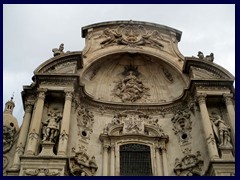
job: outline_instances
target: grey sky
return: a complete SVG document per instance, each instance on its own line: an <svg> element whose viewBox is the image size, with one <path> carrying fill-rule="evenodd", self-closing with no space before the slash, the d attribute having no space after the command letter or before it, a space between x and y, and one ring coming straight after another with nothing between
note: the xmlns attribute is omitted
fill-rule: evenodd
<svg viewBox="0 0 240 180"><path fill-rule="evenodd" d="M84 40L81 36L81 27L95 23L107 21L124 20L130 20L145 21L165 25L179 30L183 32L181 40L179 44L179 49L184 56L196 56L200 49L206 56L213 51L215 58L214 62L224 67L235 76L235 5L226 4L220 5L188 5L184 4L180 5L146 4L133 5L129 4L110 5L89 5L85 4L65 5L48 4L46 5L3 5L3 107L15 91L14 99L15 103L14 116L17 118L20 126L24 114L21 97L22 85L31 85L33 72L39 65L53 56L51 49L58 47L60 43L64 43L65 47L65 51L79 51L83 49L84 45Z"/></svg>

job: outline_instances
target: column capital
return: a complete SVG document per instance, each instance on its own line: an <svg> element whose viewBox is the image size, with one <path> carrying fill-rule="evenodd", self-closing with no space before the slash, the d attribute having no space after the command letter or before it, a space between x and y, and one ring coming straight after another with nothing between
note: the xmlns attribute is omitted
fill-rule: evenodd
<svg viewBox="0 0 240 180"><path fill-rule="evenodd" d="M25 104L25 111L26 113L30 113L32 111L34 103L29 101L26 101Z"/></svg>
<svg viewBox="0 0 240 180"><path fill-rule="evenodd" d="M226 104L228 105L234 103L232 102L233 98L233 94L230 94L224 93L223 96Z"/></svg>
<svg viewBox="0 0 240 180"><path fill-rule="evenodd" d="M39 88L37 89L38 95L38 99L43 99L44 100L46 95L47 89L45 88Z"/></svg>
<svg viewBox="0 0 240 180"><path fill-rule="evenodd" d="M197 93L196 97L197 97L199 104L205 104L206 103L206 99L207 95L206 93Z"/></svg>

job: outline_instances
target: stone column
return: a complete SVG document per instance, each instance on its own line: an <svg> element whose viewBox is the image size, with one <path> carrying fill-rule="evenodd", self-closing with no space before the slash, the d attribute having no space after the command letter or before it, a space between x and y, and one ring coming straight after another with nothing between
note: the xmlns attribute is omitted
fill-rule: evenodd
<svg viewBox="0 0 240 180"><path fill-rule="evenodd" d="M233 145L235 145L235 112L232 99L233 95L231 94L223 94L224 99L226 104L227 109L230 122L230 125L232 133L232 137Z"/></svg>
<svg viewBox="0 0 240 180"><path fill-rule="evenodd" d="M67 154L67 148L69 132L70 123L71 111L72 95L72 91L66 90L65 93L65 101L63 115L61 126L61 130L59 140L58 152L57 155L64 156L68 155Z"/></svg>
<svg viewBox="0 0 240 180"><path fill-rule="evenodd" d="M166 147L165 142L163 143L161 143L160 148L161 148L162 156L163 171L163 175L166 176L168 176L168 164L166 151Z"/></svg>
<svg viewBox="0 0 240 180"><path fill-rule="evenodd" d="M206 94L197 94L199 106L200 106L200 110L202 118L202 124L204 132L205 137L207 142L207 146L209 154L211 160L214 159L219 159L218 151L217 149L216 142L214 136L213 130L212 129L212 125L209 116L206 104Z"/></svg>
<svg viewBox="0 0 240 180"><path fill-rule="evenodd" d="M26 103L25 108L25 112L24 116L23 121L19 135L19 138L18 138L16 150L14 155L12 168L15 169L19 169L20 165L20 160L19 158L22 154L23 156L25 145L26 145L27 135L29 128L31 117L31 115L33 107L33 103L27 102Z"/></svg>
<svg viewBox="0 0 240 180"><path fill-rule="evenodd" d="M162 164L162 159L159 147L157 147L155 148L156 156L156 160L157 172L157 176L163 176L163 174L162 167L163 169Z"/></svg>
<svg viewBox="0 0 240 180"><path fill-rule="evenodd" d="M108 176L108 149L109 145L105 144L103 146L103 176Z"/></svg>
<svg viewBox="0 0 240 180"><path fill-rule="evenodd" d="M110 155L111 162L110 167L110 176L115 176L115 148L114 144L111 144Z"/></svg>
<svg viewBox="0 0 240 180"><path fill-rule="evenodd" d="M40 130L42 117L44 104L45 95L46 89L38 89L38 93L39 92L37 100L35 104L35 109L32 120L30 128L28 137L28 141L26 149L26 154L29 155L35 155L39 139Z"/></svg>

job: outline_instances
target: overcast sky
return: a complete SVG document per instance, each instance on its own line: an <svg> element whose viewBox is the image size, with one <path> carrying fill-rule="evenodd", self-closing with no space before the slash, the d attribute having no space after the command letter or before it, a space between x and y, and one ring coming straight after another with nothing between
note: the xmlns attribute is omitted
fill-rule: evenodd
<svg viewBox="0 0 240 180"><path fill-rule="evenodd" d="M3 110L7 101L8 101L14 92L15 109L13 115L18 119L19 125L21 125L24 113L22 105L21 95L22 85L30 85L32 81L33 72L39 65L53 56L52 52L52 48L56 48L63 42L65 47L64 51L81 51L84 46L84 40L81 36L81 27L100 22L120 20L128 20L145 21L165 25L182 31L182 37L179 43L179 49L184 56L196 56L199 50L207 55L213 52L215 57L214 62L224 67L235 76L235 5L201 5L184 5L141 4L97 5L77 4L79 5L58 5L54 4L40 5L3 5Z"/></svg>

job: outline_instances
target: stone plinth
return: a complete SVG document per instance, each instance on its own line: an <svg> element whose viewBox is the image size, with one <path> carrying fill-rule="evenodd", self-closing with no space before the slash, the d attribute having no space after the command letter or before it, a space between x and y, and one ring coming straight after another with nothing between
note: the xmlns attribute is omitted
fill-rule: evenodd
<svg viewBox="0 0 240 180"><path fill-rule="evenodd" d="M40 154L38 155L41 156L56 156L53 151L53 148L55 144L51 142L43 142L42 145L42 150Z"/></svg>

